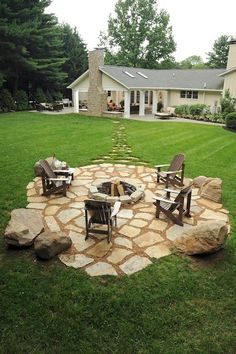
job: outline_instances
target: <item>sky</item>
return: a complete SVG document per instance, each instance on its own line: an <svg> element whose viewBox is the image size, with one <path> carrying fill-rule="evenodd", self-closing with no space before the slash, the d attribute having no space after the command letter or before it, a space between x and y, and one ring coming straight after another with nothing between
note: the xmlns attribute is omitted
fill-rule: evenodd
<svg viewBox="0 0 236 354"><path fill-rule="evenodd" d="M174 39L177 45L177 49L174 55L178 62L192 55L199 55L206 61L208 51L212 51L214 42L222 35L231 35L236 37L235 15L236 11L236 0L230 0L219 1L209 0L199 0L195 1L187 0L157 0L159 10L162 9L166 10L170 16L170 22ZM73 27L76 26L79 34L86 44L89 50L94 49L99 42L98 38L100 31L106 31L109 14L114 14L114 10L117 0L53 0L47 11L56 15L60 23L64 22L69 24Z"/></svg>

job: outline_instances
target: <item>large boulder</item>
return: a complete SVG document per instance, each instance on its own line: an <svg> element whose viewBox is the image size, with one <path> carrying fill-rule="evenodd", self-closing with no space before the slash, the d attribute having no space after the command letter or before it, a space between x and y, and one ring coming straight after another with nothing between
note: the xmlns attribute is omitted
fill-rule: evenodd
<svg viewBox="0 0 236 354"><path fill-rule="evenodd" d="M222 180L219 178L207 178L200 188L200 196L202 197L213 201L219 203L221 202L221 198L222 190L221 191L222 184Z"/></svg>
<svg viewBox="0 0 236 354"><path fill-rule="evenodd" d="M207 221L203 223L185 231L181 236L174 241L174 246L178 251L188 255L203 254L208 254L213 253L217 251L223 247L226 241L228 233L228 228L226 223L222 221Z"/></svg>
<svg viewBox="0 0 236 354"><path fill-rule="evenodd" d="M35 251L38 257L45 260L48 260L52 258L56 255L67 249L71 246L72 242L70 237L61 232L55 233L57 232L45 232L41 234L35 239L34 246Z"/></svg>
<svg viewBox="0 0 236 354"><path fill-rule="evenodd" d="M35 238L43 231L44 227L43 222L42 215L41 211L32 209L26 209L22 208L20 209L16 209L11 212L11 218L6 229L4 234L4 238L7 244L18 247L28 247L32 245Z"/></svg>
<svg viewBox="0 0 236 354"><path fill-rule="evenodd" d="M203 176L199 176L195 178L194 178L193 182L193 186L197 188L200 188L207 179L207 177Z"/></svg>

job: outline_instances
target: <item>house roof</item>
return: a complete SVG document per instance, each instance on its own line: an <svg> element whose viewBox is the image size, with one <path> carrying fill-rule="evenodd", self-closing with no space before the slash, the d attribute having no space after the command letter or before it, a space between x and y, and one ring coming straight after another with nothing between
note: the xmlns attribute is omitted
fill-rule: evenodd
<svg viewBox="0 0 236 354"><path fill-rule="evenodd" d="M233 68L226 70L222 73L221 72L220 76L224 76L231 73L232 72L236 71L236 67L233 67Z"/></svg>
<svg viewBox="0 0 236 354"><path fill-rule="evenodd" d="M185 69L187 70L179 69L170 69L161 70L126 67L120 66L104 65L99 67L102 72L120 83L125 87L129 89L149 89L153 88L170 89L186 89L209 90L222 90L223 88L224 79L218 75L223 73L226 69Z"/></svg>

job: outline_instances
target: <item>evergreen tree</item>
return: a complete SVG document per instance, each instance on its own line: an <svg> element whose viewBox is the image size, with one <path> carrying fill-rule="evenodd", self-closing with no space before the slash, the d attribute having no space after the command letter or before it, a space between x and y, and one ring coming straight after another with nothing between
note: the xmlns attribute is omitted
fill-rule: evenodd
<svg viewBox="0 0 236 354"><path fill-rule="evenodd" d="M172 34L172 29L169 23L169 16L167 12L163 10L158 11L156 0L118 0L115 6L115 17L110 16L108 22L108 28L107 33L100 33L100 46L105 47L106 51L106 63L138 67L153 68L158 68L167 63L171 64L171 55L175 50L176 46Z"/></svg>
<svg viewBox="0 0 236 354"><path fill-rule="evenodd" d="M85 44L82 39L78 33L76 28L71 28L69 24L64 24L60 26L63 45L63 53L65 58L67 55L67 59L62 67L63 71L67 73L68 76L66 82L66 86L75 80L75 79L86 71L88 67L87 49Z"/></svg>
<svg viewBox="0 0 236 354"><path fill-rule="evenodd" d="M51 0L1 0L0 7L0 66L2 74L5 76L8 86L12 92L16 92L18 88L28 89L29 85L35 87L39 82L44 86L52 85L58 88L62 83L66 76L62 71L61 67L65 60L62 54L62 43L60 39L60 32L58 26L57 19L51 14L45 14L44 10L51 2Z"/></svg>
<svg viewBox="0 0 236 354"><path fill-rule="evenodd" d="M208 55L208 65L212 68L226 68L227 64L229 46L229 42L232 38L231 36L223 35L222 34L214 43L212 52L207 53Z"/></svg>

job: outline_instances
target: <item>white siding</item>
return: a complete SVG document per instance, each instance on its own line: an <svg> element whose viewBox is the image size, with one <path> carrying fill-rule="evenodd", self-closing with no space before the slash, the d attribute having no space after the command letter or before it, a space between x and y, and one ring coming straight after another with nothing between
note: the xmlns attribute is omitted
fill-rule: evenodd
<svg viewBox="0 0 236 354"><path fill-rule="evenodd" d="M126 89L126 88L114 80L103 73L102 76L102 86L104 90L109 91L107 90L116 91L122 91Z"/></svg>

